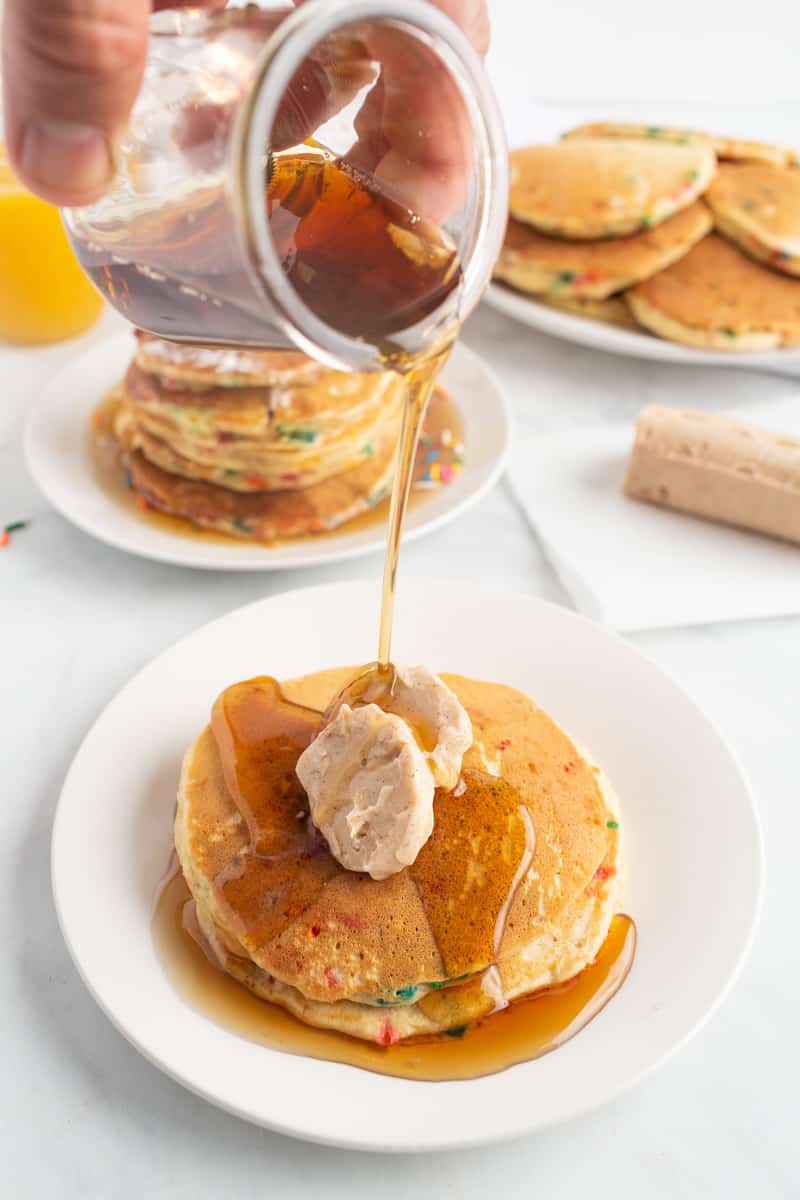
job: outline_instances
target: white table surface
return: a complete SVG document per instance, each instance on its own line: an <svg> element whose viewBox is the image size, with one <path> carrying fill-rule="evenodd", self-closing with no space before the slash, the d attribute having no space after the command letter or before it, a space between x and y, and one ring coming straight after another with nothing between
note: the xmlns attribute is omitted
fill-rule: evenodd
<svg viewBox="0 0 800 1200"><path fill-rule="evenodd" d="M701 1035L653 1078L603 1111L541 1135L492 1149L389 1160L303 1145L245 1125L186 1093L138 1056L101 1015L76 975L58 931L50 894L48 852L54 806L68 762L97 713L136 669L184 633L242 603L280 589L379 572L379 558L317 570L246 576L199 572L143 562L98 544L51 511L28 479L21 458L21 430L29 403L50 373L82 345L118 326L109 316L87 340L35 353L0 349L0 523L30 517L33 524L0 553L0 613L4 638L0 672L3 784L0 806L0 936L5 947L0 976L0 1025L4 1041L0 1074L0 1161L9 1196L68 1200L277 1196L373 1197L440 1196L597 1196L669 1198L768 1196L776 1200L800 1195L796 1146L800 883L796 847L800 831L796 767L800 618L650 633L633 640L702 704L736 746L761 802L768 860L767 901L755 950L733 994ZM800 383L742 372L659 366L596 354L548 339L484 309L469 322L465 340L491 361L512 400L520 430L529 433L633 416L644 402L673 400L716 407L794 395ZM503 482L478 507L446 530L406 547L402 574L450 574L466 582L482 574L562 603L566 599Z"/></svg>

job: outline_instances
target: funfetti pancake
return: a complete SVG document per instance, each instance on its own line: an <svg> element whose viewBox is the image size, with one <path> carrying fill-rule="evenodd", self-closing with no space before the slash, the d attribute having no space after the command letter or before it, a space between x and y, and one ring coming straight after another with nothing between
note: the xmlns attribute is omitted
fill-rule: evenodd
<svg viewBox="0 0 800 1200"><path fill-rule="evenodd" d="M572 241L541 234L531 226L512 219L509 224L503 248L495 269L495 278L531 294L546 294L558 298L605 299L666 267L683 255L711 229L713 219L705 205L698 201L655 227L617 238L594 241Z"/></svg>
<svg viewBox="0 0 800 1200"><path fill-rule="evenodd" d="M355 372L344 375L328 371L293 385L221 387L200 390L165 388L161 377L142 371L135 362L129 367L124 384L125 395L139 411L189 437L206 439L220 446L250 440L263 444L286 445L295 442L317 446L349 430L354 423L364 420L382 403L386 391L398 388L397 378L388 373L360 374Z"/></svg>
<svg viewBox="0 0 800 1200"><path fill-rule="evenodd" d="M716 158L710 146L704 144L683 146L613 139L577 139L550 145L537 145L511 152L510 215L548 235L565 238L590 239L618 236L653 227L691 205L705 191L716 169Z"/></svg>
<svg viewBox="0 0 800 1200"><path fill-rule="evenodd" d="M150 461L139 450L123 455L132 490L145 504L158 510L187 520L199 527L238 537L269 543L333 530L376 505L387 496L392 479L396 437L392 435L357 466L305 488L280 491L244 493L167 471Z"/></svg>
<svg viewBox="0 0 800 1200"><path fill-rule="evenodd" d="M627 292L626 297L638 322L659 336L688 345L732 351L766 350L786 346L800 345L800 287L796 281L766 268L745 255L730 242L716 234L709 234L678 262Z"/></svg>
<svg viewBox="0 0 800 1200"><path fill-rule="evenodd" d="M193 428L185 410L164 412L136 404L126 394L122 397L114 422L115 434L124 451L138 450L153 463L188 479L203 480L242 493L278 491L307 488L356 467L374 455L377 447L389 436L396 436L399 425L402 401L398 388L375 389L375 399L367 412L348 427L327 438L318 432L279 425L273 437L253 438L228 434L214 435L201 428Z"/></svg>
<svg viewBox="0 0 800 1200"><path fill-rule="evenodd" d="M147 459L171 472L243 492L260 492L308 487L359 465L385 436L399 428L402 385L398 377L387 374L341 376L332 371L304 386L213 388L201 392L165 389L161 380L133 365L128 371L114 425L116 435L125 451L140 450Z"/></svg>
<svg viewBox="0 0 800 1200"><path fill-rule="evenodd" d="M345 667L281 684L263 677L227 688L214 706L211 724L190 747L183 764L175 826L176 848L209 949L222 967L257 995L286 1007L306 1022L384 1044L461 1027L495 1010L499 991L507 1000L572 977L593 959L605 937L620 894L620 832L615 800L601 772L545 713L515 689L453 676L442 676L468 710L476 740L463 763L464 790L436 793L434 832L412 865L381 881L340 867L308 820L308 801L293 770L298 758L320 728L322 711L353 671Z"/></svg>
<svg viewBox="0 0 800 1200"><path fill-rule="evenodd" d="M135 362L142 371L156 375L167 386L186 389L194 388L271 387L307 384L331 373L329 369L296 350L264 350L234 347L217 347L171 342L137 330Z"/></svg>
<svg viewBox="0 0 800 1200"><path fill-rule="evenodd" d="M576 127L563 135L564 139L597 137L606 139L610 138L639 139L681 145L710 145L720 160L767 163L779 166L786 166L796 161L797 152L792 149L765 142L735 138L688 129L633 123L595 122Z"/></svg>
<svg viewBox="0 0 800 1200"><path fill-rule="evenodd" d="M634 317L630 307L622 296L614 296L600 300L577 297L563 297L551 294L535 296L535 302L588 319L630 330L641 330Z"/></svg>
<svg viewBox="0 0 800 1200"><path fill-rule="evenodd" d="M720 232L734 241L748 254L787 274L800 276L800 170L761 165L742 165L724 164L708 191L708 202L712 210L716 227Z"/></svg>

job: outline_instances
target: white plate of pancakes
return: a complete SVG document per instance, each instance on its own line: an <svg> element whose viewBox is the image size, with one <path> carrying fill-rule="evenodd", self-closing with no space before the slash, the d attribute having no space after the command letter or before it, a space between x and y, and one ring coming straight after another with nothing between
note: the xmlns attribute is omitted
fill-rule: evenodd
<svg viewBox="0 0 800 1200"><path fill-rule="evenodd" d="M391 431L381 412L391 403L397 408L397 394L371 397L368 431L382 422L381 432L371 437L358 425L358 452L371 458L319 483L311 476L289 475L292 490L271 490L266 508L290 521L311 514L317 532L263 543L251 537L227 536L215 513L216 528L198 530L187 520L155 511L153 490L168 481L170 501L188 496L204 520L211 496L224 498L223 514L249 512L262 498L217 486L217 452L236 452L254 441L262 462L264 410L284 441L278 452L308 466L316 432L308 417L307 384L274 377L270 352L213 352L143 339L135 353L134 339L123 333L74 360L52 380L29 414L24 447L32 476L53 506L79 528L111 546L149 559L197 568L252 571L319 565L382 550L385 542L386 471L391 465ZM455 435L434 425L434 436L421 444L419 462L433 460L414 489L403 536L410 540L450 522L491 488L502 472L510 438L510 407L484 362L465 346L457 345L440 378L442 389L431 403L432 416L441 396L460 426ZM162 425L136 433L160 451L158 465L135 452L133 469L124 467L117 454L98 453L97 419L107 423L104 402L108 396L116 404L124 380L126 401L132 372L147 385L158 377L137 367L143 348L163 350L164 368L183 373L152 395L145 386L142 410ZM329 372L300 355L284 354L305 376L335 378L333 406L360 401L364 378ZM186 478L199 464L185 456L185 442L165 441L188 412L190 447L198 444L204 478ZM331 503L356 515L335 528L322 527ZM213 429L210 460L207 431L195 424L207 417L209 403L216 405L213 418L224 425ZM205 381L205 371L220 375L220 364L228 374L213 394ZM286 406L294 404L295 418L286 429ZM148 491L137 495L141 472ZM265 358L271 363L266 375L258 373ZM225 469L221 474L240 478L243 472ZM337 393L355 389L353 402ZM259 421L253 440L248 444L250 428ZM229 372L232 359L245 368ZM152 352L144 364L153 372ZM193 372L186 387L187 361Z"/></svg>
<svg viewBox="0 0 800 1200"><path fill-rule="evenodd" d="M753 939L762 893L762 844L754 802L735 756L711 723L679 688L628 644L582 617L529 596L457 587L453 581L400 581L394 658L518 689L535 703L519 700L527 722L548 722L561 738L574 738L561 782L574 801L584 764L599 765L619 801L613 843L619 875L613 904L634 919L638 933L632 968L621 988L577 1035L544 1056L481 1077L435 1082L398 1078L354 1066L269 1047L204 1011L197 995L175 986L154 941L153 910L171 851L181 757L207 724L214 699L229 684L264 673L284 680L371 659L379 599L377 583L340 584L289 592L234 612L182 640L136 675L107 707L84 740L65 781L54 824L52 858L53 891L63 935L84 982L109 1019L149 1060L192 1091L239 1117L286 1134L336 1146L385 1151L414 1151L463 1147L519 1136L591 1110L632 1086L679 1049L712 1014L733 984ZM541 853L564 853L560 874L573 876L569 837L559 834L561 790L521 782L531 748L509 748L504 738L497 751L517 756L515 777L532 817ZM340 938L348 946L372 911L365 905L363 924L351 910ZM537 770L560 772L560 760L541 758ZM469 1053L470 1031L457 1048ZM247 995L248 1003L275 1007ZM320 931L311 925L308 946Z"/></svg>
<svg viewBox="0 0 800 1200"><path fill-rule="evenodd" d="M487 302L510 316L541 331L594 348L664 362L742 366L800 375L800 170L795 152L783 147L685 130L598 122L567 131L560 143L525 147L511 152L511 220Z"/></svg>

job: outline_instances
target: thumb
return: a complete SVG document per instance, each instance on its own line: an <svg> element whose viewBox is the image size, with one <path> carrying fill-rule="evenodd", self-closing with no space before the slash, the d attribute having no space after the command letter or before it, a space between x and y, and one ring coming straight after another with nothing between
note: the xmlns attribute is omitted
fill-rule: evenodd
<svg viewBox="0 0 800 1200"><path fill-rule="evenodd" d="M151 0L6 0L3 33L3 68L6 138L11 161L22 182L45 200L58 205L82 205L97 199L112 180L115 136L124 127L141 83L146 51Z"/></svg>

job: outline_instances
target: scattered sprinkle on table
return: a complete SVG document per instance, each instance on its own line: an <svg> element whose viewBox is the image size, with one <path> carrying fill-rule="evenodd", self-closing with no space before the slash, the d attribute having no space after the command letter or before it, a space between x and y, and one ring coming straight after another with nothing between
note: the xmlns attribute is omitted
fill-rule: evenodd
<svg viewBox="0 0 800 1200"><path fill-rule="evenodd" d="M12 535L13 534L26 528L31 522L22 520L7 524L0 535L0 548L5 548L10 544Z"/></svg>

